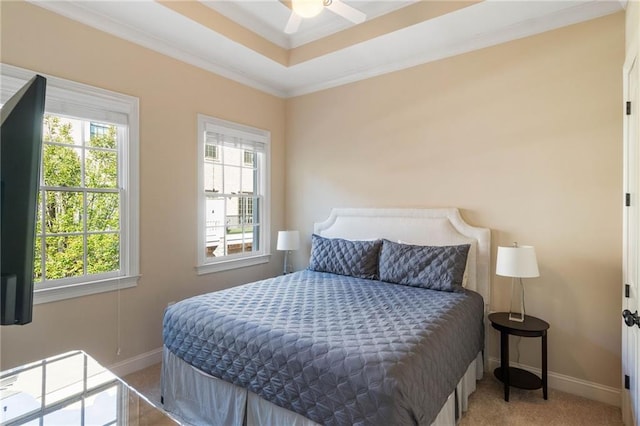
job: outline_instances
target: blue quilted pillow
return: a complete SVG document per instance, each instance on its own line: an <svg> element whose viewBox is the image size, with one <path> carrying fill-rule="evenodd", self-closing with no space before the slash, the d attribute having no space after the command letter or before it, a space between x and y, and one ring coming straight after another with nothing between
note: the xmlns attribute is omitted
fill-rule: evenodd
<svg viewBox="0 0 640 426"><path fill-rule="evenodd" d="M383 240L380 256L380 263L379 268L380 280L397 284L451 292L461 291L467 256L470 248L470 244L453 246L421 246L395 243L388 240Z"/></svg>
<svg viewBox="0 0 640 426"><path fill-rule="evenodd" d="M380 250L382 244L382 240L368 241L355 241L340 239L339 238L333 239L326 238L313 234L310 261L308 269L314 271L331 273L367 279L378 279L378 261Z"/></svg>

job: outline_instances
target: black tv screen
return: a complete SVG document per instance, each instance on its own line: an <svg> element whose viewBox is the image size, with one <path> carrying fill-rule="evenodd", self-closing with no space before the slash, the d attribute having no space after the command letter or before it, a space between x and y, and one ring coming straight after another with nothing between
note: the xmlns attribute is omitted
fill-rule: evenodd
<svg viewBox="0 0 640 426"><path fill-rule="evenodd" d="M36 75L3 105L1 112L0 148L0 241L0 268L1 282L0 305L0 320L1 325L26 324L32 321L33 301L33 289L34 248L42 147L42 131L45 102L46 78Z"/></svg>

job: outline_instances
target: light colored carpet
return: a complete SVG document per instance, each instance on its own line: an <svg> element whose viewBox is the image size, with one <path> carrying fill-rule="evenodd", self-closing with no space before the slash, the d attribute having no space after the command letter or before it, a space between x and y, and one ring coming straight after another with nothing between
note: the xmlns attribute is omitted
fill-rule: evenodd
<svg viewBox="0 0 640 426"><path fill-rule="evenodd" d="M503 385L495 379L492 374L485 374L483 380L479 381L477 390L470 398L468 411L460 421L459 426L585 426L623 426L621 412L619 408L552 389L549 389L549 398L546 402L542 397L542 390L529 391L512 388L510 392L510 402L503 401ZM160 407L160 364L157 364L124 377L125 381L148 398L153 403Z"/></svg>
<svg viewBox="0 0 640 426"><path fill-rule="evenodd" d="M541 389L535 391L510 388L510 402L503 401L503 384L496 379L492 373L485 373L484 378L477 383L477 390L469 398L469 409L460 421L459 426L568 426L578 425L593 426L623 425L621 411L618 407L590 400L550 388L547 401L543 399Z"/></svg>

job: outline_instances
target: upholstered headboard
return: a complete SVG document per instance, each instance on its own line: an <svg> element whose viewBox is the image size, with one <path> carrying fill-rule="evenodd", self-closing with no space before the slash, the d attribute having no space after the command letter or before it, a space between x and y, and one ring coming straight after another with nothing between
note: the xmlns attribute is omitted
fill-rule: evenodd
<svg viewBox="0 0 640 426"><path fill-rule="evenodd" d="M471 244L467 266L467 283L465 287L482 295L485 302L485 311L488 311L491 289L489 276L490 272L490 230L469 225L462 218L457 208L423 209L385 209L363 208L338 208L332 210L327 220L314 224L314 232L322 237L351 239L355 240L385 238L389 240L421 245L448 245Z"/></svg>

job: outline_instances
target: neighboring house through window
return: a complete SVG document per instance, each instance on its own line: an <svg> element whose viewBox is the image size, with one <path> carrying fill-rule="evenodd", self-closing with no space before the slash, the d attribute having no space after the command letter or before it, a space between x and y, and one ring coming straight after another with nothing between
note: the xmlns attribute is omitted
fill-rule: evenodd
<svg viewBox="0 0 640 426"><path fill-rule="evenodd" d="M244 223L253 223L253 198L249 197L244 198L239 198L238 209L238 215ZM247 195L251 195L251 193L246 193Z"/></svg>
<svg viewBox="0 0 640 426"><path fill-rule="evenodd" d="M108 135L110 131L111 127L111 126L105 124L93 123L94 122L90 123L90 137L91 139L104 137Z"/></svg>
<svg viewBox="0 0 640 426"><path fill-rule="evenodd" d="M254 152L245 150L243 153L243 161L245 165L253 166L254 160Z"/></svg>
<svg viewBox="0 0 640 426"><path fill-rule="evenodd" d="M53 77L44 76L48 79L43 130L43 148L35 246L34 279L35 283L34 302L39 303L134 286L138 278L138 100L131 97ZM3 85L1 94L3 102L34 73L2 64Z"/></svg>
<svg viewBox="0 0 640 426"><path fill-rule="evenodd" d="M269 145L270 136L269 132L210 117L198 115L199 129L199 197L198 220L199 225L198 252L198 273L205 273L267 262L269 253L268 189Z"/></svg>
<svg viewBox="0 0 640 426"><path fill-rule="evenodd" d="M218 159L217 150L217 146L213 144L207 144L209 143L205 144L205 160L216 160Z"/></svg>

